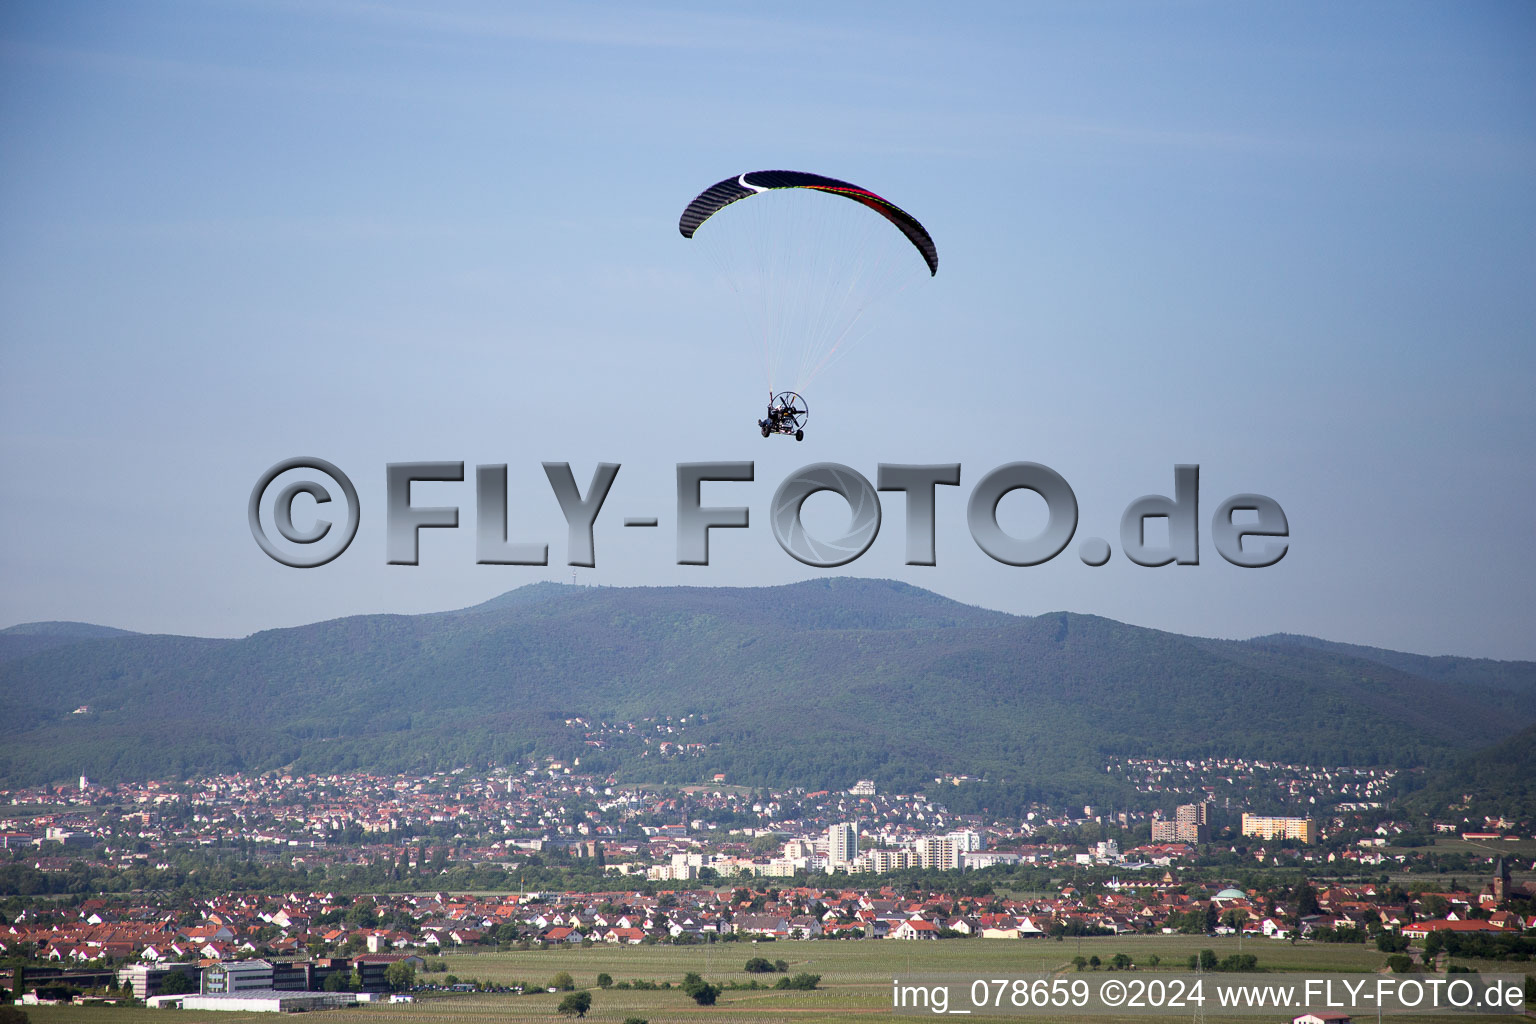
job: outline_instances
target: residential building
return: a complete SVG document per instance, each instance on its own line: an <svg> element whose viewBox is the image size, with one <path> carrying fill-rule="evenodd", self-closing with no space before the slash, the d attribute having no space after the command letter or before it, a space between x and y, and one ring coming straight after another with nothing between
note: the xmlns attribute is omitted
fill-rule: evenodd
<svg viewBox="0 0 1536 1024"><path fill-rule="evenodd" d="M1317 839L1316 823L1311 818L1271 817L1250 814L1245 812L1242 817L1241 831L1243 835L1269 840L1293 839L1309 845L1315 843Z"/></svg>
<svg viewBox="0 0 1536 1024"><path fill-rule="evenodd" d="M1174 819L1159 819L1152 822L1152 842L1157 843L1183 842L1193 844L1205 843L1209 841L1208 818L1209 803L1202 802L1176 806Z"/></svg>
<svg viewBox="0 0 1536 1024"><path fill-rule="evenodd" d="M858 832L856 823L846 823L833 824L827 831L827 851L828 871L847 870L850 864L858 855Z"/></svg>
<svg viewBox="0 0 1536 1024"><path fill-rule="evenodd" d="M951 835L943 836L928 836L917 839L912 843L912 848L918 859L918 866L926 869L951 870L960 868L960 850Z"/></svg>

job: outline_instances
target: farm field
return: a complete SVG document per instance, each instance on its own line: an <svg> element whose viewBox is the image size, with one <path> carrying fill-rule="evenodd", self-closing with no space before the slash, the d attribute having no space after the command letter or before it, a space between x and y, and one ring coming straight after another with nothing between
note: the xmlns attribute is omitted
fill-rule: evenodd
<svg viewBox="0 0 1536 1024"><path fill-rule="evenodd" d="M939 974L967 980L976 977L1000 978L1026 972L1061 971L1071 975L1073 956L1098 956L1107 963L1118 951L1130 955L1140 971L1183 970L1187 956L1209 947L1221 958L1237 951L1237 939L1176 936L1138 936L1026 941L953 940L940 942L789 942L676 947L668 946L597 947L448 956L448 974L498 983L546 984L561 970L594 996L586 1020L618 1024L632 1016L657 1024L738 1024L788 1020L806 1024L891 1017L892 978ZM562 996L548 993L521 996L470 993L421 997L413 1004L335 1010L337 1024L500 1024L564 1020L555 1010ZM790 976L801 971L822 975L817 991L724 991L714 1007L700 1007L679 990L597 989L596 975L607 972L617 983L637 979L678 984L686 972L695 971L714 983L751 981L743 966L751 956L788 962ZM1358 945L1243 941L1243 952L1257 954L1261 970L1371 973L1382 968L1385 955ZM33 1024L252 1024L273 1019L269 1015L111 1008L29 1007ZM1382 1020L1474 1022L1519 1019L1506 1016L1387 1014ZM1091 1024L1100 1022L1192 1019L1187 1014L1160 1016L1073 1016L1065 1019ZM1290 1021L1293 1012L1224 1017L1207 1005L1206 1021ZM1059 1018L1041 1014L987 1019L1043 1022ZM1488 971L1520 973L1513 964L1486 964ZM770 985L782 974L756 976ZM1154 955L1162 961L1156 969L1149 966ZM443 974L424 976L424 980L442 980ZM1356 1020L1375 1020L1374 1012Z"/></svg>
<svg viewBox="0 0 1536 1024"><path fill-rule="evenodd" d="M1381 848L1383 852L1394 853L1429 850L1446 854L1463 853L1481 856L1502 856L1523 860L1536 856L1536 838L1524 838L1512 840L1465 840L1459 836L1436 836L1433 847L1401 847L1389 846ZM1428 876L1416 875L1421 880Z"/></svg>

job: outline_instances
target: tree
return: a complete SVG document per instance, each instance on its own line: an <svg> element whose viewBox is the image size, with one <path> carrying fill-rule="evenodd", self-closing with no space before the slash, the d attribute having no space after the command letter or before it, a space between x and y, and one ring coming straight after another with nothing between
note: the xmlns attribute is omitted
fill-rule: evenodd
<svg viewBox="0 0 1536 1024"><path fill-rule="evenodd" d="M1309 883L1303 885L1298 894L1297 909L1296 913L1298 919L1318 914L1321 909L1315 888Z"/></svg>
<svg viewBox="0 0 1536 1024"><path fill-rule="evenodd" d="M753 957L747 960L743 969L748 973L770 973L774 971L774 965L765 958L761 957Z"/></svg>
<svg viewBox="0 0 1536 1024"><path fill-rule="evenodd" d="M565 1016L584 1017L586 1012L592 1007L592 997L588 991L578 991L566 995L557 1007L557 1012Z"/></svg>
<svg viewBox="0 0 1536 1024"><path fill-rule="evenodd" d="M722 988L706 983L698 973L690 972L684 976L682 985L683 991L692 998L698 1005L705 1006L714 1005Z"/></svg>
<svg viewBox="0 0 1536 1024"><path fill-rule="evenodd" d="M1095 954L1090 957L1088 961L1090 967L1094 970L1098 970L1102 963L1100 957Z"/></svg>
<svg viewBox="0 0 1536 1024"><path fill-rule="evenodd" d="M604 989L610 988L613 984L613 979L608 973L599 973L596 978L596 983L599 988Z"/></svg>
<svg viewBox="0 0 1536 1024"><path fill-rule="evenodd" d="M575 989L574 980L570 972L562 971L553 976L548 986L561 991L570 991Z"/></svg>
<svg viewBox="0 0 1536 1024"><path fill-rule="evenodd" d="M403 961L389 964L384 973L384 977L391 990L397 992L407 991L414 986L414 967Z"/></svg>
<svg viewBox="0 0 1536 1024"><path fill-rule="evenodd" d="M1088 965L1088 961L1085 957L1078 955L1073 958L1072 962L1076 971L1080 972Z"/></svg>
<svg viewBox="0 0 1536 1024"><path fill-rule="evenodd" d="M1132 958L1127 954L1123 952L1117 952L1111 960L1111 967L1118 970L1123 970L1129 968L1132 963Z"/></svg>
<svg viewBox="0 0 1536 1024"><path fill-rule="evenodd" d="M793 976L779 979L774 988L781 990L815 990L822 976L803 972Z"/></svg>
<svg viewBox="0 0 1536 1024"><path fill-rule="evenodd" d="M378 924L378 914L375 906L367 903L356 902L344 913L344 920L370 930Z"/></svg>
<svg viewBox="0 0 1536 1024"><path fill-rule="evenodd" d="M196 993L200 987L186 971L176 971L166 975L160 986L160 994L165 995L185 994Z"/></svg>

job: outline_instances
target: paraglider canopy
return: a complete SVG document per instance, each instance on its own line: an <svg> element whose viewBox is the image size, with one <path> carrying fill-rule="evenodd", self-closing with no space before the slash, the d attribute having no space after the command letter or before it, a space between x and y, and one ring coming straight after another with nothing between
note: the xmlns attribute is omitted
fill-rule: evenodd
<svg viewBox="0 0 1536 1024"><path fill-rule="evenodd" d="M679 223L680 234L691 239L699 227L715 213L734 202L775 189L802 188L839 195L864 205L882 215L899 229L917 249L928 266L931 275L936 275L938 262L936 247L927 230L912 216L879 195L848 182L812 173L786 170L766 170L746 173L718 182L700 194L684 211Z"/></svg>
<svg viewBox="0 0 1536 1024"><path fill-rule="evenodd" d="M935 276L938 259L934 241L922 224L900 207L862 186L819 174L786 170L746 172L714 183L684 208L678 231L705 252L743 312L741 340L760 346L765 384L771 393L803 393L806 385L873 331L879 312L888 309L887 300L921 278L922 269Z"/></svg>

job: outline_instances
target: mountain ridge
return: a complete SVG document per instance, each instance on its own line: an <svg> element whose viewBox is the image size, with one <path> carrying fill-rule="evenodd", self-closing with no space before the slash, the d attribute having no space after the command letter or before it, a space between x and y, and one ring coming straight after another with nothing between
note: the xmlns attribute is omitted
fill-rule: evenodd
<svg viewBox="0 0 1536 1024"><path fill-rule="evenodd" d="M0 779L11 785L88 775L103 781L229 770L421 769L543 755L586 758L586 764L630 777L706 778L720 770L741 783L843 785L860 776L913 789L938 773L981 775L1048 796L1100 786L1106 756L1251 754L1305 763L1452 764L1473 735L1490 747L1536 724L1536 663L1453 658L1416 673L1419 656L1275 635L1245 640L1200 639L1065 611L1025 617L972 606L896 581L836 577L769 588L617 588L532 584L465 608L424 614L354 616L223 639L126 634L96 636L0 659L0 715L10 734L0 757ZM692 713L698 756L666 762L615 742L596 749L564 722L572 717L627 720Z"/></svg>

